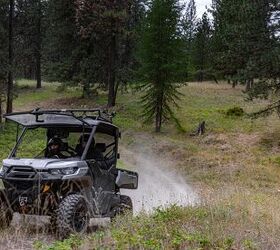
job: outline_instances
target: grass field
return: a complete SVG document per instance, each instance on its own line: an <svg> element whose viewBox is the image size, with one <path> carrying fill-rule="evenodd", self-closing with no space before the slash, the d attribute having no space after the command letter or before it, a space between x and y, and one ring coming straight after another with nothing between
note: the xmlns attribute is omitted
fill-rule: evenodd
<svg viewBox="0 0 280 250"><path fill-rule="evenodd" d="M43 249L125 249L129 248L154 249L280 249L280 146L280 127L279 118L274 116L252 120L245 115L240 117L226 115L228 110L235 107L241 107L248 113L255 111L266 105L265 101L246 102L242 87L232 89L229 85L208 83L191 83L181 89L184 96L180 102L181 108L175 112L186 132L180 132L171 122L165 125L161 134L154 134L151 124L143 124L141 117L141 109L138 102L139 94L128 91L119 95L116 108L117 114L116 123L123 131L122 145L131 147L137 143L150 150L160 157L165 158L174 162L174 169L188 180L198 192L201 198L201 204L186 208L174 206L167 209L158 209L153 215L141 214L133 218L119 218L107 228L98 230L95 234L82 237L75 236L64 242L56 242L51 246L35 241L36 248ZM81 93L80 88L70 88L61 93L59 84L45 83L43 90L35 90L33 81L19 80L19 96L15 101L15 106L17 110L31 109L38 106L43 107L90 107L101 106L105 104L106 98L103 94L91 99L80 99ZM15 127L9 126L0 135L0 157L4 158L14 142ZM207 134L200 137L190 137L200 121L206 121Z"/></svg>

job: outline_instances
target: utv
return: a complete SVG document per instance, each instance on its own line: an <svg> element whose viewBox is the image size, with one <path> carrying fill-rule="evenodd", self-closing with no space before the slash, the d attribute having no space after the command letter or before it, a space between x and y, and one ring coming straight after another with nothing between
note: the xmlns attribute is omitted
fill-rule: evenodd
<svg viewBox="0 0 280 250"><path fill-rule="evenodd" d="M0 228L8 227L15 212L28 215L39 215L50 216L51 227L62 239L73 233L84 233L88 228L90 218L114 217L127 211L132 212L132 202L129 196L120 195L120 189L138 189L138 174L131 171L123 170L116 168L118 156L118 141L121 135L118 128L112 124L112 117L100 109L86 110L47 110L37 109L32 111L13 113L5 115L5 119L17 123L17 130L16 143L8 158L4 160L0 175L4 188L0 193Z"/></svg>

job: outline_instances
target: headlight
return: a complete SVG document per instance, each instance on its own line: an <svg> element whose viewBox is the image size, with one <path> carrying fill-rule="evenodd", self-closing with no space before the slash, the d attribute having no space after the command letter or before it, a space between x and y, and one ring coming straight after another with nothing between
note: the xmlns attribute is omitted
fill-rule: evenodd
<svg viewBox="0 0 280 250"><path fill-rule="evenodd" d="M77 168L65 168L67 169L63 169L61 170L64 175L70 175L74 174L77 170Z"/></svg>
<svg viewBox="0 0 280 250"><path fill-rule="evenodd" d="M71 168L57 169L51 169L50 172L52 175L70 175L74 174L77 170L77 168L69 167Z"/></svg>

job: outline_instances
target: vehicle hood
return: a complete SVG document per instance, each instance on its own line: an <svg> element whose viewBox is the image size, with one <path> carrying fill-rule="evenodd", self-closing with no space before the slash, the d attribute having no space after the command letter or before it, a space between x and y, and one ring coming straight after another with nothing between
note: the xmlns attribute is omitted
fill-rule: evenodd
<svg viewBox="0 0 280 250"><path fill-rule="evenodd" d="M59 168L78 167L83 167L87 166L86 162L81 160L77 158L73 158L71 159L7 159L3 160L3 165L8 167L13 166L27 166L32 167L36 169L46 169Z"/></svg>

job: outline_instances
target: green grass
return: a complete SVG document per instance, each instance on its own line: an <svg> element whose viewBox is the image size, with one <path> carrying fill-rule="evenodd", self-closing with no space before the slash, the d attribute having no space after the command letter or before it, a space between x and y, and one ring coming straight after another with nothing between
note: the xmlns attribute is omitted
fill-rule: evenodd
<svg viewBox="0 0 280 250"><path fill-rule="evenodd" d="M35 81L22 79L17 81L18 88L17 93L18 91L18 97L14 101L14 105L19 109L24 110L26 105L29 109L40 107L40 104L45 101L55 100L60 98L81 97L81 90L74 88L68 88L63 91L63 93L58 90L61 84L56 82L52 83L48 83L44 82L42 84L42 89L36 89L36 85Z"/></svg>
<svg viewBox="0 0 280 250"><path fill-rule="evenodd" d="M37 243L37 249L74 249L83 246L84 249L120 249L203 249L253 249L262 248L261 244L256 243L258 235L261 231L256 230L248 215L250 211L238 214L239 204L223 203L217 205L206 205L198 207L191 207L185 208L174 206L164 209L158 209L151 215L141 214L133 218L126 216L117 218L115 222L107 229L101 229L91 235L84 237L80 237L74 236L63 242L56 242L50 246ZM238 221L242 226L242 232L236 232L233 227ZM262 221L262 214L259 214L259 220Z"/></svg>
<svg viewBox="0 0 280 250"><path fill-rule="evenodd" d="M152 215L142 214L134 218L120 218L107 229L102 229L91 235L80 238L75 236L64 242L56 242L51 245L45 245L41 242L36 242L36 247L40 249L74 249L79 247L101 249L163 249L277 249L280 245L280 211L279 198L280 176L280 162L279 155L280 127L279 118L274 116L252 120L246 116L237 117L226 115L227 111L235 107L240 107L247 113L253 112L264 106L266 101L246 102L241 87L234 89L225 84L218 85L211 83L191 83L180 90L184 95L180 103L181 108L175 112L186 132L180 132L172 122L165 123L161 134L154 134L152 124L144 124L139 103L140 93L127 92L119 94L116 107L117 115L115 122L123 132L122 145L127 148L140 147L164 159L173 161L173 167L189 180L197 190L203 202L201 206L183 208L175 207L159 210ZM56 105L65 107L68 103L73 107L90 107L106 105L106 93L100 93L98 97L92 99L80 100L81 90L77 88L68 88L65 93L57 91L58 83L45 83L42 90L36 90L34 81L19 80L19 96L15 101L15 108L21 110L34 108L38 104L49 106L52 102ZM2 159L8 154L15 141L15 126L8 125L0 134L0 155ZM202 120L206 121L207 132L205 136L199 137L189 137ZM127 167L124 161L119 161L119 167ZM61 104L60 99L67 99Z"/></svg>

